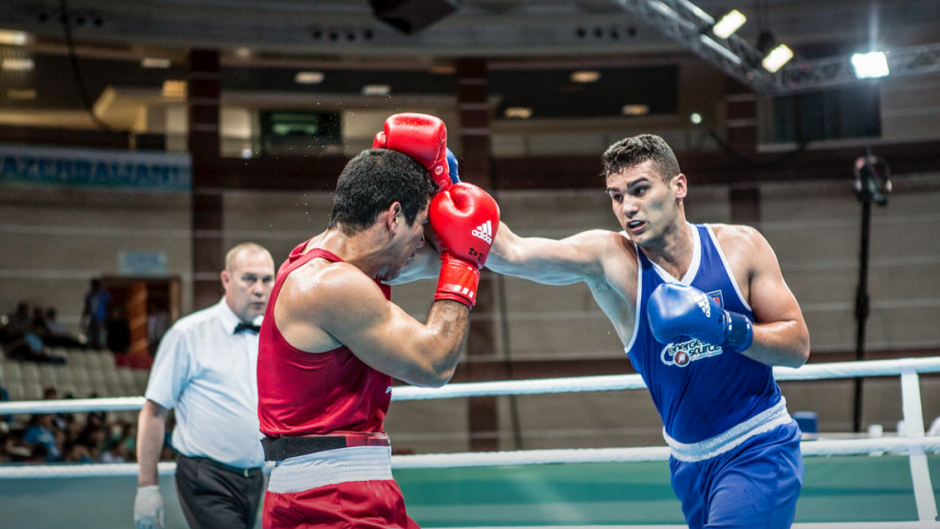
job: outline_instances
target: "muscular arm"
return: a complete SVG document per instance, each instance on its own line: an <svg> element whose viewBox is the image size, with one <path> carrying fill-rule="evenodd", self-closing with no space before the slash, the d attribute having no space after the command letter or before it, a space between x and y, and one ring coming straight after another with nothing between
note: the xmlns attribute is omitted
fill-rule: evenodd
<svg viewBox="0 0 940 529"><path fill-rule="evenodd" d="M750 262L748 278L749 301L755 318L753 344L741 354L764 364L798 367L806 362L810 353L810 343L809 334L799 304L784 280L775 254L763 235L751 228L743 228L741 234L734 237L740 241L734 251L736 255Z"/></svg>
<svg viewBox="0 0 940 529"><path fill-rule="evenodd" d="M374 282L350 265L332 265L330 270L321 272L316 279L316 294L303 292L299 287L286 284L278 300L275 314L278 326L289 340L300 326L318 328L349 349L361 360L378 371L417 386L442 386L452 377L469 328L469 309L461 303L448 300L439 300L432 305L426 325L416 320L395 304L387 300ZM288 281L292 282L303 277L292 275ZM293 345L304 349L303 345L292 341Z"/></svg>
<svg viewBox="0 0 940 529"><path fill-rule="evenodd" d="M500 223L486 267L499 273L523 278L549 285L566 285L582 281L591 282L603 279L603 272L602 258L611 241L617 234L601 230L583 232L561 240L533 237L518 237L505 223Z"/></svg>
<svg viewBox="0 0 940 529"><path fill-rule="evenodd" d="M166 421L168 414L168 410L155 402L148 399L138 416L137 452L140 470L139 469L138 486L141 487L158 484L157 464L163 447Z"/></svg>

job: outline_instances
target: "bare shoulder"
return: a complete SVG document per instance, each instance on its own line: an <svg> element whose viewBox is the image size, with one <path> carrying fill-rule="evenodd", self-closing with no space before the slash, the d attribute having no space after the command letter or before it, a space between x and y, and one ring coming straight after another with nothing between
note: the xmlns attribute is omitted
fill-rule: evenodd
<svg viewBox="0 0 940 529"><path fill-rule="evenodd" d="M732 268L746 272L749 278L760 271L778 267L775 253L766 239L756 228L747 225L727 224L715 224L711 226L720 245L722 250L731 263Z"/></svg>
<svg viewBox="0 0 940 529"><path fill-rule="evenodd" d="M617 232L606 230L594 230L591 234L589 244L601 264L603 275L599 279L601 283L593 286L596 287L605 285L619 292L631 292L635 286L631 286L634 282L639 264L637 256L637 248L624 231Z"/></svg>
<svg viewBox="0 0 940 529"><path fill-rule="evenodd" d="M313 319L325 325L330 321L339 321L372 308L381 308L386 301L381 290L375 282L355 266L344 262L329 262L319 259L315 259L306 265L296 270L286 279L278 298L278 306L283 302L291 312L305 315L303 319Z"/></svg>
<svg viewBox="0 0 940 529"><path fill-rule="evenodd" d="M767 249L769 246L765 238L756 228L747 225L733 224L709 224L723 250L726 254L747 255Z"/></svg>

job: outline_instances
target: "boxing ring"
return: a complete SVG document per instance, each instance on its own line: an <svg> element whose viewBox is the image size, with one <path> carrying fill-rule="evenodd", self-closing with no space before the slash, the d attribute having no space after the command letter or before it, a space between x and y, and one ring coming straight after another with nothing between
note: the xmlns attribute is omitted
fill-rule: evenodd
<svg viewBox="0 0 940 529"><path fill-rule="evenodd" d="M422 527L583 528L684 528L682 513L669 485L668 446L656 447L534 450L392 456L392 466L407 501L409 513ZM794 527L802 529L895 528L940 529L937 513L940 486L940 454L940 437L925 437L919 374L940 372L940 357L805 365L801 369L774 368L777 381L815 380L899 376L906 433L905 437L817 440L802 442L806 476ZM93 512L93 528L130 527L137 472L137 464L0 465L0 527L51 528L84 526L75 522L82 512ZM639 375L602 376L453 384L438 389L396 387L392 401L632 390L646 387ZM143 406L143 397L0 403L0 415L10 414L137 410ZM167 528L185 527L171 479L161 479L161 489L167 502ZM171 477L176 463L159 463L159 474Z"/></svg>

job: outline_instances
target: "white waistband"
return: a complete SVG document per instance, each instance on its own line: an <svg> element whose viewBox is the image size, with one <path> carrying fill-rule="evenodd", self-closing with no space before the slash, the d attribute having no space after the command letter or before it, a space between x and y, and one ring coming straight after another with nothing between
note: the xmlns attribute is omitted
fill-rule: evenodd
<svg viewBox="0 0 940 529"><path fill-rule="evenodd" d="M299 492L327 485L357 481L391 480L391 448L387 446L368 446L335 449L289 458L278 462L271 473L268 490L274 493L288 493Z"/></svg>
<svg viewBox="0 0 940 529"><path fill-rule="evenodd" d="M697 462L712 458L728 451L738 446L748 439L759 434L767 432L781 425L789 424L792 420L786 409L786 400L783 396L776 405L714 437L695 443L682 443L672 438L663 430L664 438L671 449L671 455L678 460L685 462Z"/></svg>

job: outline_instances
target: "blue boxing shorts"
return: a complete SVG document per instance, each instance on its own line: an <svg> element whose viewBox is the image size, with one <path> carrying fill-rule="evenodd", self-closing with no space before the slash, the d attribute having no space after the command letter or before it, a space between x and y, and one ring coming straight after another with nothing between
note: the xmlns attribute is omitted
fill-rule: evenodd
<svg viewBox="0 0 940 529"><path fill-rule="evenodd" d="M681 503L689 529L789 529L794 520L796 505L803 483L804 469L800 448L801 432L796 423L792 421L748 438L737 446L716 456L698 461L681 461L675 457L670 458L671 479L673 488Z"/></svg>

